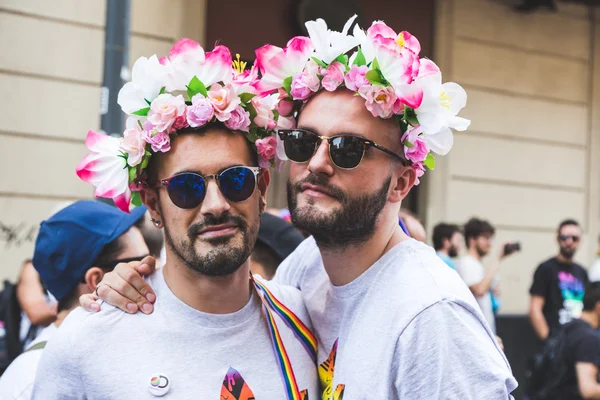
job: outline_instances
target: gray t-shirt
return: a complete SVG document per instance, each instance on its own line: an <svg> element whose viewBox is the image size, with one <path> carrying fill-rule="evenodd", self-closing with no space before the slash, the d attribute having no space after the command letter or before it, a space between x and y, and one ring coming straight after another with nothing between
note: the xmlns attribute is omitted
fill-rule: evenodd
<svg viewBox="0 0 600 400"><path fill-rule="evenodd" d="M319 251L313 239L309 238L302 243L278 269L275 279L278 283L293 285L301 290L319 342L319 376L325 391L323 399L342 400L366 399L407 400L436 399L485 400L508 399L517 385L507 360L500 349L473 296L455 271L447 267L430 247L411 239L398 244L355 280L345 286L333 286L325 271Z"/></svg>
<svg viewBox="0 0 600 400"><path fill-rule="evenodd" d="M100 400L153 399L161 395L166 399L178 399L281 400L286 399L284 384L276 359L265 316L258 295L253 295L247 306L232 314L219 315L203 313L186 305L171 292L160 269L147 279L157 295L154 312L150 315L125 313L105 303L99 313L89 313L79 308L70 313L44 351L40 363L34 387L33 399L96 399ZM318 399L317 371L314 363L302 345L279 317L275 315L275 319L292 364L300 391L307 388L310 399ZM297 289L266 283L274 295L310 327L300 294Z"/></svg>

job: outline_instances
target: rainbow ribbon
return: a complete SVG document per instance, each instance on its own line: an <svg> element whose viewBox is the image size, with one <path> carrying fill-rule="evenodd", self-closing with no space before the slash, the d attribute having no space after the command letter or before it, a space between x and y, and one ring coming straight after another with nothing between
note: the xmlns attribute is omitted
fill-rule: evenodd
<svg viewBox="0 0 600 400"><path fill-rule="evenodd" d="M272 310L283 319L303 345L316 363L316 356L317 342L315 337L302 321L290 310L277 299L262 283L255 280L251 274L250 279L254 286L262 302L266 313L267 321L272 340L273 347L276 355L286 390L287 396L289 400L303 400L304 397L298 387L293 369L278 328L273 315Z"/></svg>

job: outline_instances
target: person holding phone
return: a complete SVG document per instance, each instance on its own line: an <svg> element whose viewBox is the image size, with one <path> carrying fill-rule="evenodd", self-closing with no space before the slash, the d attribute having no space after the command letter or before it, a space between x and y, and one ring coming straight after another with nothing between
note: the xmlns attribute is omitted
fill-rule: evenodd
<svg viewBox="0 0 600 400"><path fill-rule="evenodd" d="M490 253L493 238L495 233L495 229L488 221L472 218L465 225L463 230L467 249L467 254L463 256L458 264L457 271L471 291L475 297L488 323L493 331L496 332L495 319L493 290L497 289L498 282L495 277L499 270L500 263L504 258L513 253L520 250L520 243L507 243L502 247L501 254L493 259L486 270L481 262L482 258Z"/></svg>

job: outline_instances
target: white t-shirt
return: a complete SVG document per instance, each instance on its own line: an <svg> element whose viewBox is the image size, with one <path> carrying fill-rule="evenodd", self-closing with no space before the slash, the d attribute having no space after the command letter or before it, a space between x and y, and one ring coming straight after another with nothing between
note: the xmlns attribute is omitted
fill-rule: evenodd
<svg viewBox="0 0 600 400"><path fill-rule="evenodd" d="M595 260L595 261L590 268L588 272L589 281L591 282L595 282L600 281L600 257Z"/></svg>
<svg viewBox="0 0 600 400"><path fill-rule="evenodd" d="M475 285L482 281L485 277L485 269L481 262L470 255L467 254L462 257L458 265L457 270L463 280L468 287ZM475 297L485 317L493 332L496 332L495 319L491 295L489 291L483 296L477 296Z"/></svg>
<svg viewBox="0 0 600 400"><path fill-rule="evenodd" d="M286 399L284 384L277 362L265 316L258 296L254 295L245 307L235 313L218 315L204 313L190 307L177 298L168 288L161 268L147 279L157 295L154 311L151 315L125 313L104 303L99 313L89 313L80 308L74 310L62 324L56 335L46 348L42 357L34 387L34 399L96 399L100 400L153 399L162 394L164 399L192 400L205 399L244 399L279 400ZM292 364L300 391L307 389L311 400L318 398L318 384L315 364L302 345L279 317L274 315L279 331ZM265 282L273 294L307 324L308 319L299 290Z"/></svg>
<svg viewBox="0 0 600 400"><path fill-rule="evenodd" d="M32 391L38 365L44 349L34 349L36 350L27 351L18 356L9 366L0 378L0 399L5 400L28 400L32 398ZM52 324L42 330L38 336L32 342L28 348L42 342L48 342L57 330L56 325Z"/></svg>
<svg viewBox="0 0 600 400"><path fill-rule="evenodd" d="M366 399L495 399L508 399L517 385L507 360L499 348L492 333L471 293L454 270L450 269L435 253L433 249L412 239L402 242L389 251L358 278L345 286L333 286L326 274L318 248L313 239L309 237L278 268L275 281L300 288L317 336L319 347L318 359L320 380L325 388L324 400L345 400Z"/></svg>

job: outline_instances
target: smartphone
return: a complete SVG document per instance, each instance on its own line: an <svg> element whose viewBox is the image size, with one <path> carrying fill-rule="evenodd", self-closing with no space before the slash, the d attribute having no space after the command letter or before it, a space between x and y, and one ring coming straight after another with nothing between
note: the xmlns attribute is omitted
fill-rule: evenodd
<svg viewBox="0 0 600 400"><path fill-rule="evenodd" d="M505 245L504 250L504 254L507 255L508 255L521 250L521 246L520 242L516 242L512 243L509 243Z"/></svg>

